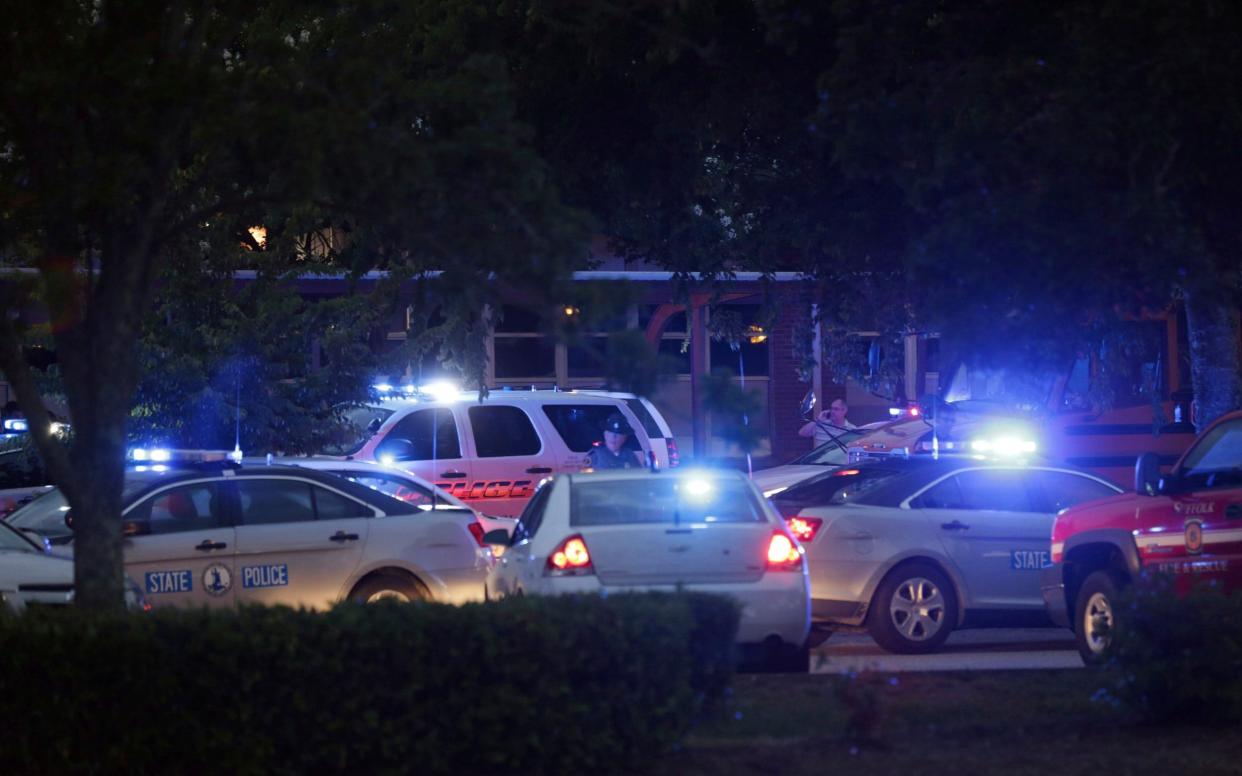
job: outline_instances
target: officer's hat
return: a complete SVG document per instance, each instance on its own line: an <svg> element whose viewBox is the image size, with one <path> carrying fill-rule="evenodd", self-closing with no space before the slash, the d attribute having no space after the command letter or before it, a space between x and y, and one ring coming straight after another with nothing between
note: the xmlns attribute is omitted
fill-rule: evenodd
<svg viewBox="0 0 1242 776"><path fill-rule="evenodd" d="M606 420L603 425L603 430L619 434L632 435L633 431L624 417L619 413L612 413Z"/></svg>

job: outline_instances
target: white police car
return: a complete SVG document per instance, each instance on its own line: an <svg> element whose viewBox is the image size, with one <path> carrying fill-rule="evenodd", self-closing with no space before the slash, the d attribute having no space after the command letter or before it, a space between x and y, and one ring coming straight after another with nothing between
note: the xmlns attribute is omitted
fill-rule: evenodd
<svg viewBox="0 0 1242 776"><path fill-rule="evenodd" d="M679 470L655 473L642 470L612 470L559 476L542 486L526 507L511 536L496 531L484 537L501 551L488 580L489 595L592 593L682 589L721 594L735 598L742 606L738 639L750 652L757 652L772 668L805 671L808 666L807 638L809 626L807 571L802 551L772 507L740 472Z"/></svg>
<svg viewBox="0 0 1242 776"><path fill-rule="evenodd" d="M1055 514L1071 505L1119 493L1121 488L1092 474L1067 467L1011 461L989 461L979 457L915 456L862 462L839 468L794 485L770 498L806 549L812 592L812 613L817 632L813 644L843 626L865 626L880 646L892 652L917 653L936 650L956 627L1048 625L1041 589L1041 570L1050 563L1051 530Z"/></svg>
<svg viewBox="0 0 1242 776"><path fill-rule="evenodd" d="M74 596L74 571L72 558L52 554L46 551L45 546L27 534L0 521L0 608L17 614L32 606L64 606L72 603ZM125 593L127 608L140 610L145 607L145 599L134 583L126 578Z"/></svg>
<svg viewBox="0 0 1242 776"><path fill-rule="evenodd" d="M123 497L125 571L141 584L151 605L202 605L215 607L255 603L323 608L341 600L426 599L455 603L481 599L491 554L480 542L482 532L472 511L461 509L426 510L348 479L299 467L237 465L218 458L170 466L161 455L127 472ZM46 534L57 544L72 538L63 497L54 490L9 516L10 526Z"/></svg>
<svg viewBox="0 0 1242 776"><path fill-rule="evenodd" d="M542 479L550 475L581 471L590 448L601 443L603 422L613 413L620 413L635 432L626 444L644 456L655 455L650 436L625 400L608 395L567 391L494 391L481 403L476 392L463 393L446 386L393 391L391 386L381 386L388 389L383 402L346 411L345 437L321 450L322 454L366 461L376 461L406 469L488 515L511 516L519 514Z"/></svg>

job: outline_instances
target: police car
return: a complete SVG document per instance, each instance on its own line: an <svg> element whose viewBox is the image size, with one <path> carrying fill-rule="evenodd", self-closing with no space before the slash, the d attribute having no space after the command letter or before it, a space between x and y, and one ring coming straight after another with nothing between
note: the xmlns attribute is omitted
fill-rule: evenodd
<svg viewBox="0 0 1242 776"><path fill-rule="evenodd" d="M302 467L238 465L224 459L224 453L195 453L174 463L166 451L142 451L135 457L143 461L127 471L123 495L124 557L126 571L142 588L151 605L228 606L247 603L278 604L323 608L342 600L423 599L456 603L481 599L491 554L481 543L482 531L473 512L463 509L425 509L348 479ZM46 534L52 542L64 543L72 538L72 517L60 491L51 491L9 516L10 526Z"/></svg>
<svg viewBox="0 0 1242 776"><path fill-rule="evenodd" d="M802 552L777 513L741 472L678 470L654 473L642 469L562 475L540 487L523 512L511 536L501 532L489 533L484 540L498 546L500 556L488 579L489 595L592 593L683 589L722 594L735 599L743 606L737 639L772 669L806 671L809 662L806 641L809 625L807 577Z"/></svg>
<svg viewBox="0 0 1242 776"><path fill-rule="evenodd" d="M813 644L840 627L864 626L881 647L896 653L921 653L935 651L956 627L1047 624L1041 588L1041 570L1050 563L1050 534L1055 513L1074 504L1116 494L1121 488L1097 476L1067 467L987 460L978 457L916 456L849 464L793 486L771 498L806 550L816 631Z"/></svg>
<svg viewBox="0 0 1242 776"><path fill-rule="evenodd" d="M620 413L635 432L627 443L646 460L655 453L645 427L624 400L607 395L566 391L494 391L481 403L476 392L460 392L448 385L401 388L380 385L386 398L377 404L346 410L343 439L320 450L325 455L395 465L421 477L485 514L511 517L519 514L540 481L549 475L581 471L590 448L602 442L603 424L613 413Z"/></svg>
<svg viewBox="0 0 1242 776"><path fill-rule="evenodd" d="M17 614L32 606L64 606L72 603L74 595L74 571L72 558L49 553L44 544L0 521L0 608ZM143 595L133 582L126 578L125 594L127 607L133 610L142 610L145 606Z"/></svg>

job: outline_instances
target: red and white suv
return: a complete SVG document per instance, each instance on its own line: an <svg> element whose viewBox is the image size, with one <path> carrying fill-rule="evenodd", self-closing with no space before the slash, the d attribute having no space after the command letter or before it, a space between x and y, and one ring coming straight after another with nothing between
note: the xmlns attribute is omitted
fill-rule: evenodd
<svg viewBox="0 0 1242 776"><path fill-rule="evenodd" d="M1116 593L1148 572L1173 575L1175 590L1184 593L1198 583L1211 583L1227 592L1242 588L1242 410L1225 415L1207 428L1166 475L1160 476L1157 456L1146 452L1135 464L1135 492L1077 505L1059 514L1052 527L1051 565L1043 571L1043 595L1049 615L1056 622L1073 628L1082 657L1088 662L1099 661L1108 643L1107 629L1118 615Z"/></svg>

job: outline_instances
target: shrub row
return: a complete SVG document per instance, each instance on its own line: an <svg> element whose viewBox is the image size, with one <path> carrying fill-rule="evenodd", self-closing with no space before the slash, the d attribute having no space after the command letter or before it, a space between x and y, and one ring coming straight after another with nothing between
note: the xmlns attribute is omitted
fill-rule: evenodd
<svg viewBox="0 0 1242 776"><path fill-rule="evenodd" d="M1146 719L1153 721L1224 722L1242 720L1242 591L1227 596L1215 587L1202 584L1183 596L1176 592L1173 579L1158 577L1128 588L1121 597L1107 661L1117 672L1111 695Z"/></svg>
<svg viewBox="0 0 1242 776"><path fill-rule="evenodd" d="M699 713L719 699L730 679L738 614L732 601L711 596L644 594L607 597L522 598L477 605L343 605L327 613L260 607L218 612L166 610L150 614L101 617L82 612L36 612L0 620L0 716L6 728L0 739L0 770L10 773L87 772L189 772L292 773L349 771L398 773L497 772L560 773L626 769L676 743Z"/></svg>

